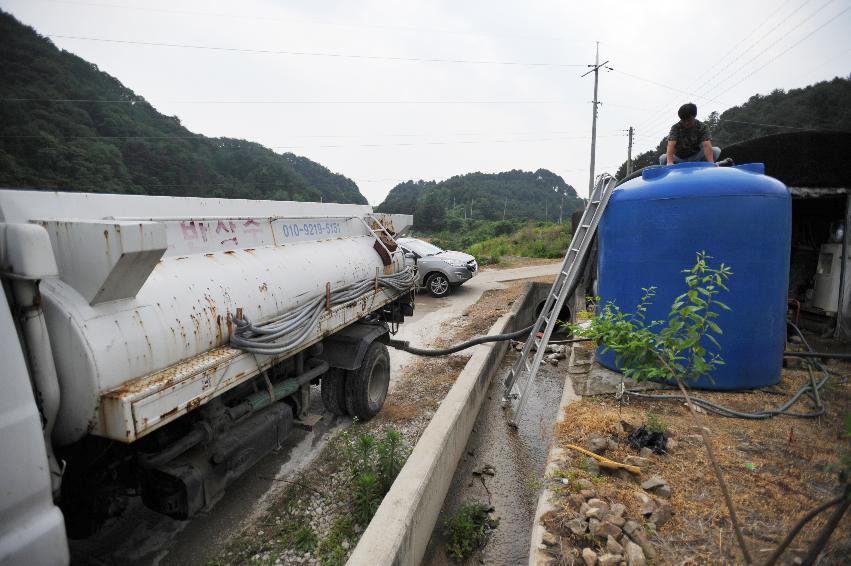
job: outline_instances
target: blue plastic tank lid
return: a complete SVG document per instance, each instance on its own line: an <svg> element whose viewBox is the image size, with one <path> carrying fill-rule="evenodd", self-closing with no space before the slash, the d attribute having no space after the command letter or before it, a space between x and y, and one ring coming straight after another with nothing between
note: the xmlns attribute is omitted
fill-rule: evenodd
<svg viewBox="0 0 851 566"><path fill-rule="evenodd" d="M649 181L663 178L673 172L687 172L693 169L698 169L715 168L713 164L706 162L684 162L674 165L659 165L647 167L642 171L642 180ZM761 175L765 173L765 168L763 163L750 163L735 166L734 169L749 173L757 174Z"/></svg>

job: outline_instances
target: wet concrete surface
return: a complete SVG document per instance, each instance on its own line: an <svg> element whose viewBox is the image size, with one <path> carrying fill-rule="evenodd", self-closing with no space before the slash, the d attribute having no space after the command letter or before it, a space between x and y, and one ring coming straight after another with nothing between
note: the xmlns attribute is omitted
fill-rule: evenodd
<svg viewBox="0 0 851 566"><path fill-rule="evenodd" d="M455 473L422 564L426 566L445 566L459 564L450 560L446 552L443 524L463 503L477 502L495 507L493 515L501 521L483 550L474 554L463 564L524 565L528 563L530 541L535 512L547 455L552 438L552 432L564 382L564 374L551 366L543 365L529 391L529 399L515 430L508 426L507 415L501 403L503 381L518 353L510 352L493 378L467 446L465 454ZM475 475L473 471L482 470L486 465L494 466L494 475Z"/></svg>
<svg viewBox="0 0 851 566"><path fill-rule="evenodd" d="M351 421L324 412L318 387L313 387L310 412L325 414L312 432L297 428L289 435L282 448L266 457L228 487L226 491L213 508L186 521L175 520L147 509L138 497L131 497L127 509L89 539L70 541L71 563L75 566L101 566L115 564L134 566L156 565L160 566L204 564L219 553L233 534L249 519L260 514L268 501L286 486L286 479L309 466L322 450L331 434L349 425ZM423 292L418 295L414 316L401 325L396 338L410 341L413 345L428 346L440 335L445 324L478 300L485 290L503 288L502 282L551 275L557 271L558 264L482 272L447 297L437 299ZM391 386L404 368L416 358L412 355L391 349Z"/></svg>

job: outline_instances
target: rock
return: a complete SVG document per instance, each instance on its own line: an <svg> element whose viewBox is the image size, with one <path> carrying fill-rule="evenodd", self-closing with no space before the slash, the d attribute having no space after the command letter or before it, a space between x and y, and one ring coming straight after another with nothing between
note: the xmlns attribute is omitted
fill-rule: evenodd
<svg viewBox="0 0 851 566"><path fill-rule="evenodd" d="M600 508L594 507L588 507L583 515L590 519L592 518L600 520L608 513L606 511Z"/></svg>
<svg viewBox="0 0 851 566"><path fill-rule="evenodd" d="M699 434L687 434L682 440L687 443L694 444L702 444L703 440L702 436Z"/></svg>
<svg viewBox="0 0 851 566"><path fill-rule="evenodd" d="M473 470L473 475L481 476L482 475L495 476L496 470L494 466L490 464L486 464L480 468Z"/></svg>
<svg viewBox="0 0 851 566"><path fill-rule="evenodd" d="M619 516L615 516L610 513L603 518L607 521L619 527L623 527L625 523L625 518Z"/></svg>
<svg viewBox="0 0 851 566"><path fill-rule="evenodd" d="M591 535L604 539L608 539L609 536L615 538L621 534L621 529L617 526L607 521L599 521L595 519L591 519L589 522L589 531Z"/></svg>
<svg viewBox="0 0 851 566"><path fill-rule="evenodd" d="M598 563L599 566L617 566L623 561L623 556L619 554L607 553L599 556Z"/></svg>
<svg viewBox="0 0 851 566"><path fill-rule="evenodd" d="M597 494L596 490L592 489L584 489L580 491L580 495L586 499L586 500L597 496Z"/></svg>
<svg viewBox="0 0 851 566"><path fill-rule="evenodd" d="M583 502L580 507L579 512L582 517L587 517L589 512L591 508L586 502Z"/></svg>
<svg viewBox="0 0 851 566"><path fill-rule="evenodd" d="M592 489L594 484L590 480L583 478L576 480L576 484L580 490L591 489Z"/></svg>
<svg viewBox="0 0 851 566"><path fill-rule="evenodd" d="M666 452L669 453L674 450L675 450L678 444L678 442L672 438L668 438L666 444Z"/></svg>
<svg viewBox="0 0 851 566"><path fill-rule="evenodd" d="M597 564L598 558L597 554L589 548L584 548L582 552L582 557L586 565L587 566L594 566Z"/></svg>
<svg viewBox="0 0 851 566"><path fill-rule="evenodd" d="M647 447L642 447L639 452L639 456L643 458L649 458L653 456L653 450Z"/></svg>
<svg viewBox="0 0 851 566"><path fill-rule="evenodd" d="M604 501L600 499L596 498L592 498L587 501L587 505L590 507L602 509L605 512L609 510L609 504Z"/></svg>
<svg viewBox="0 0 851 566"><path fill-rule="evenodd" d="M610 510L611 514L616 517L622 517L625 510L625 505L619 503L615 503L611 505Z"/></svg>
<svg viewBox="0 0 851 566"><path fill-rule="evenodd" d="M640 546L633 542L629 541L625 546L625 557L627 562L627 566L646 566L646 561L644 553Z"/></svg>
<svg viewBox="0 0 851 566"><path fill-rule="evenodd" d="M650 491L667 484L667 483L664 479L657 475L653 475L648 479L641 483L641 488Z"/></svg>
<svg viewBox="0 0 851 566"><path fill-rule="evenodd" d="M599 455L603 455L608 447L607 439L601 436L596 434L591 434L586 442L586 446L590 451L595 453Z"/></svg>
<svg viewBox="0 0 851 566"><path fill-rule="evenodd" d="M617 542L615 538L611 536L607 537L606 549L610 554L622 555L624 551L623 546Z"/></svg>
<svg viewBox="0 0 851 566"><path fill-rule="evenodd" d="M350 549L350 545L349 541L345 540L344 539L341 543L341 547L346 550Z"/></svg>
<svg viewBox="0 0 851 566"><path fill-rule="evenodd" d="M566 522L565 525L570 531L577 535L581 535L585 533L589 525L583 520L579 518L576 518Z"/></svg>
<svg viewBox="0 0 851 566"><path fill-rule="evenodd" d="M542 543L545 545L550 547L555 546L559 543L557 537L548 531L544 531L542 538Z"/></svg>
<svg viewBox="0 0 851 566"><path fill-rule="evenodd" d="M582 495L576 494L571 494L568 498L568 502L570 507L578 511L584 503L585 505L585 499Z"/></svg>
<svg viewBox="0 0 851 566"><path fill-rule="evenodd" d="M616 450L618 446L618 445L617 441L611 438L607 438L607 450L612 451Z"/></svg>
<svg viewBox="0 0 851 566"><path fill-rule="evenodd" d="M646 493L642 491L636 491L635 493L634 491L634 496L638 499L641 504L646 504L650 502L652 502L652 497L650 496Z"/></svg>
<svg viewBox="0 0 851 566"><path fill-rule="evenodd" d="M652 560L655 560L656 554L655 550L649 540L645 536L638 524L633 521L627 521L622 530L644 551L644 555ZM626 547L628 543L625 539L620 542Z"/></svg>
<svg viewBox="0 0 851 566"><path fill-rule="evenodd" d="M650 465L651 460L648 458L637 456L630 455L625 458L624 461L625 464L632 465L640 467L645 467Z"/></svg>
<svg viewBox="0 0 851 566"><path fill-rule="evenodd" d="M661 497L670 498L672 493L670 486L666 484L658 487L654 491L655 494Z"/></svg>
<svg viewBox="0 0 851 566"><path fill-rule="evenodd" d="M656 509L655 509L650 517L650 521L654 523L658 527L668 522L672 517L672 507L670 503L666 502L661 502Z"/></svg>

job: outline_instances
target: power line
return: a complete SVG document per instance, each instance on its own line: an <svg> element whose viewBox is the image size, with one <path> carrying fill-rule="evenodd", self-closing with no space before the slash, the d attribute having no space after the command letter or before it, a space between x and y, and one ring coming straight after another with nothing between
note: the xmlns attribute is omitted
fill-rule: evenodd
<svg viewBox="0 0 851 566"><path fill-rule="evenodd" d="M300 149L331 149L364 148L413 147L455 145L460 145L530 143L539 143L555 141L586 140L588 136L557 136L556 137L525 139L495 139L473 140L443 140L408 142L380 143L303 145L275 146L264 146L256 142L244 141L244 145L260 145L265 148L289 150ZM29 138L12 137L6 139L36 139L54 145L67 145L71 143L71 139L65 140L52 139L47 137ZM232 150L244 149L240 142L237 142L222 146L216 146L215 149ZM215 145L221 138L174 138L184 140L206 140ZM89 139L128 139L123 137L112 138L105 136L101 138L94 137Z"/></svg>
<svg viewBox="0 0 851 566"><path fill-rule="evenodd" d="M783 34L768 45L734 71L726 76L724 79L716 83L708 92L716 90L722 85L755 61L770 49L788 37L788 34ZM836 0L828 0L820 6L793 27L793 30L797 30ZM727 92L742 81L739 81L722 92ZM798 41L780 54L785 53L801 41ZM847 8L834 17L834 18L848 10ZM747 78L753 74L753 72L744 77ZM823 23L816 31L825 25ZM726 69L722 69L718 72L724 71ZM772 59L776 59L779 55Z"/></svg>
<svg viewBox="0 0 851 566"><path fill-rule="evenodd" d="M382 25L310 20L291 18L278 18L267 16L249 16L244 14L224 13L156 8L146 6L114 4L65 0L38 0L58 4L132 10L180 15L216 17L231 20L235 19L252 21L285 23L301 25L328 26L337 27L405 32L482 37L513 37L519 39L528 39L578 43L579 41L566 40L560 36L543 36L507 31L494 34L473 32L461 30L452 30L404 26Z"/></svg>
<svg viewBox="0 0 851 566"><path fill-rule="evenodd" d="M734 88L764 68L772 63L792 49L796 47L800 44L825 27L834 22L851 9L850 5L835 15L831 17L816 28L778 54L773 57L757 68L753 70L721 93L723 94Z"/></svg>
<svg viewBox="0 0 851 566"><path fill-rule="evenodd" d="M787 0L770 17L764 20L752 31L746 35L720 58L708 69L702 75L705 77L713 69L720 65L723 60L729 55L734 52L775 16L781 13L784 8L792 1ZM785 22L805 4L810 0L803 0L805 1L778 23L774 28L766 32L748 47L738 52L740 54L726 65L729 66L737 60L745 53L754 47L775 30L777 26L781 25ZM660 107L650 118L640 122L638 128L645 129L655 125L669 110L675 99L671 99L664 107ZM697 91L709 82L711 78L705 80L695 87L690 88L691 94ZM713 79L718 73L712 76Z"/></svg>
<svg viewBox="0 0 851 566"><path fill-rule="evenodd" d="M793 48L845 12L851 7L844 10L780 53L772 58L767 62L753 70L738 81L715 96L722 96L743 82L748 78ZM736 69L728 74L726 78L715 84L707 93L717 90L720 86L742 71L770 49L787 38L788 34L784 33ZM785 20L780 22L755 42L725 67L721 69L702 84L706 84L728 68L746 54L748 50L755 46L782 24L788 21L788 18L797 13L809 0L804 2L787 15ZM792 30L798 29L835 0L828 0L803 19L793 24ZM645 128L650 128L660 120L656 119L651 121Z"/></svg>
<svg viewBox="0 0 851 566"><path fill-rule="evenodd" d="M378 61L430 63L470 64L511 66L548 67L562 68L575 67L581 67L585 65L561 63L482 60L435 58L423 58L382 55L372 55L330 52L258 49L186 44L127 40L55 34L50 34L45 37L83 41L100 42L116 44L177 48L197 50L274 55L301 56Z"/></svg>
<svg viewBox="0 0 851 566"><path fill-rule="evenodd" d="M249 104L266 105L333 105L337 104L366 105L482 105L540 104L545 105L550 104L563 105L567 104L576 105L581 104L572 101L558 100L313 100L259 99L231 100L199 99L197 100L167 100L162 102L172 104L251 105ZM124 104L151 103L142 98L130 99L96 99L74 98L40 98L9 97L0 98L0 102L10 102L25 103L34 102L57 103L93 103Z"/></svg>

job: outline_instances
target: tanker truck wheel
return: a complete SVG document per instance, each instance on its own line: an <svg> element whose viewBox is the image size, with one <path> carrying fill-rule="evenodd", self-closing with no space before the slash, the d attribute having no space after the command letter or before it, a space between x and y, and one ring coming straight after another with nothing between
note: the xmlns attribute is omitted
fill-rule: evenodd
<svg viewBox="0 0 851 566"><path fill-rule="evenodd" d="M338 368L331 368L321 377L321 395L324 407L335 415L342 416L348 415L346 404L346 396L345 385L347 372Z"/></svg>
<svg viewBox="0 0 851 566"><path fill-rule="evenodd" d="M356 370L346 372L345 387L345 398L347 410L350 415L364 421L369 420L381 410L387 394L390 378L390 371L389 354L386 346L379 342L373 342L369 347L363 360L361 367Z"/></svg>

